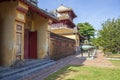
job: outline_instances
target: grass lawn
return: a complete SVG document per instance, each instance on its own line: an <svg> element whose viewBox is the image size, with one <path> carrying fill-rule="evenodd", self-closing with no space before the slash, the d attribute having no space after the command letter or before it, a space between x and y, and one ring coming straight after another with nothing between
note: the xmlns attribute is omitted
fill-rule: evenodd
<svg viewBox="0 0 120 80"><path fill-rule="evenodd" d="M107 57L112 58L120 58L120 54L111 54Z"/></svg>
<svg viewBox="0 0 120 80"><path fill-rule="evenodd" d="M57 72L56 72L45 79L46 80L120 80L120 69L116 68L115 69L107 68L102 68L92 67L78 66L67 66L61 69ZM114 61L116 62L112 61L114 64L119 63L120 63L120 62L117 63L116 61ZM116 65L119 66L120 66L120 65Z"/></svg>
<svg viewBox="0 0 120 80"><path fill-rule="evenodd" d="M119 68L120 70L120 60L109 60L113 63L112 64L116 66L116 68Z"/></svg>

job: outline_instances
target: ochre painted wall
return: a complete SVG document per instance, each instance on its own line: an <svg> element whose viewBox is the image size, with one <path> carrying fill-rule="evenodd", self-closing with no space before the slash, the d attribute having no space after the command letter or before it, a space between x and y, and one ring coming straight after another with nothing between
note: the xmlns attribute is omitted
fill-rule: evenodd
<svg viewBox="0 0 120 80"><path fill-rule="evenodd" d="M76 42L77 42L76 46L80 46L80 39L79 34L76 34Z"/></svg>
<svg viewBox="0 0 120 80"><path fill-rule="evenodd" d="M23 23L16 21L15 22L15 35L17 34L16 27L18 25L22 26L22 30L20 34L21 34L22 38L21 36L21 55L20 53L22 61L24 58L24 23ZM15 51L14 49L15 55L14 54L15 57L15 61L17 58L16 59L17 53L16 55L17 51L17 47L18 46L14 45L15 47ZM17 36L15 36L15 43L16 45L17 40ZM18 53L18 55L19 55L19 54Z"/></svg>
<svg viewBox="0 0 120 80"><path fill-rule="evenodd" d="M21 36L22 40L22 42L21 40L22 44L21 47L22 45L21 50L22 50L20 56L21 54L21 59L24 59L24 29L26 22L26 13L23 12L19 10L16 10L15 24L15 29L17 33L17 28L16 30L17 25L23 26L22 27L22 32L21 30L22 38ZM27 5L22 2L18 1L18 6L26 10L27 13L28 10L28 5ZM17 43L17 36L15 36L15 39ZM15 52L16 54L16 49ZM16 35L16 34L15 33L15 35Z"/></svg>
<svg viewBox="0 0 120 80"><path fill-rule="evenodd" d="M69 34L67 35L63 35L61 36L67 37L71 39L74 39L76 43L75 46L79 46L79 35L77 34Z"/></svg>
<svg viewBox="0 0 120 80"><path fill-rule="evenodd" d="M29 8L26 5L21 2L13 1L6 1L8 2L4 2L0 3L0 27L1 25L0 34L0 65L4 66L8 66L12 65L15 62L16 58L16 42L17 38L16 33L16 25L18 25L22 26L22 51L21 58L24 59L24 27L30 27L31 32L32 31L36 31L37 29L37 53L38 58L45 58L46 54L47 56L48 48L48 38L49 40L48 25L49 19L39 15L34 12L33 11L33 15L32 17L30 26L28 25L26 25L25 21L29 21L29 17L27 20L27 15L26 17L25 13L19 12L21 11L16 10L17 6L21 6L23 8L27 10Z"/></svg>
<svg viewBox="0 0 120 80"><path fill-rule="evenodd" d="M49 19L47 18L42 17L39 15L35 13L34 12L32 22L32 26L31 31L36 31L37 29L37 56L40 60L40 58L45 58L47 54L48 48L48 40L49 36L48 29L48 23Z"/></svg>
<svg viewBox="0 0 120 80"><path fill-rule="evenodd" d="M76 35L72 34L67 34L69 35L62 35L62 36L70 38L75 40L76 39Z"/></svg>
<svg viewBox="0 0 120 80"><path fill-rule="evenodd" d="M1 32L0 37L0 65L3 66L11 66L16 60L16 47L17 49L16 44L17 37L16 34L16 26L18 25L22 26L22 33L21 31L22 35L21 39L22 41L22 47L21 56L22 60L24 56L23 57L24 53L24 28L25 18L26 20L25 15L26 14L22 12L17 10L17 7L20 6L22 7L20 8L23 8L27 10L28 8L28 6L21 2L17 1L4 1L6 2L1 2L0 5L0 27L1 25L0 34Z"/></svg>
<svg viewBox="0 0 120 80"><path fill-rule="evenodd" d="M62 34L65 33L63 34L72 33L76 33L76 30L67 28L62 28L60 29L50 29L51 32L58 34Z"/></svg>
<svg viewBox="0 0 120 80"><path fill-rule="evenodd" d="M0 3L0 65L7 66L11 65L15 58L15 51L14 53L15 49L15 45L14 47L15 43L15 28L14 23L15 25L15 20L16 10L17 2L13 1L11 1L7 3L5 2Z"/></svg>

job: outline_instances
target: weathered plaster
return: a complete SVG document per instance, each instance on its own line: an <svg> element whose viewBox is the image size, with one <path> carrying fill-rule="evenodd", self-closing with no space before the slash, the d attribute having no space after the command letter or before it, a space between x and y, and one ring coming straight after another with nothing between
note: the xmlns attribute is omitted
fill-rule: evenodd
<svg viewBox="0 0 120 80"><path fill-rule="evenodd" d="M44 18L39 15L35 13L33 13L33 17L31 21L32 22L31 27L31 31L37 31L37 56L40 60L40 58L45 58L47 54L48 48L48 37L49 39L48 35L49 37L48 28L48 23L49 19L48 18Z"/></svg>
<svg viewBox="0 0 120 80"><path fill-rule="evenodd" d="M12 64L12 60L13 62L15 58L14 54L15 56L15 51L14 53L15 47L14 49L15 41L15 27L14 25L16 12L15 12L16 10L17 2L13 1L15 2L12 1L7 3L4 2L0 3L0 23L1 27L0 32L1 36L0 34L0 47L1 45L0 50L0 65L8 66Z"/></svg>

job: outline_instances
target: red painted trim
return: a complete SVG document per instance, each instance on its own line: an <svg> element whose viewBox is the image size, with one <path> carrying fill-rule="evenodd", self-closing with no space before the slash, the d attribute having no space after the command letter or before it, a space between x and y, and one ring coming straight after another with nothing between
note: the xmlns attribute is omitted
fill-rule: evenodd
<svg viewBox="0 0 120 80"><path fill-rule="evenodd" d="M72 22L70 21L72 20L66 19L65 20L61 20L57 22L52 22L52 24L54 24L61 23L66 24L70 26L72 27L70 28L74 28L75 26L76 25Z"/></svg>
<svg viewBox="0 0 120 80"><path fill-rule="evenodd" d="M70 21L72 20L66 19L65 20L61 20L58 22L55 23L61 23L70 25L69 24L74 27L72 27L73 29L75 27L75 24L72 22Z"/></svg>
<svg viewBox="0 0 120 80"><path fill-rule="evenodd" d="M22 13L27 13L28 10L23 8L19 6L17 8L18 11L24 12Z"/></svg>
<svg viewBox="0 0 120 80"><path fill-rule="evenodd" d="M15 19L15 21L20 22L24 24L26 22L22 21L21 21L17 19Z"/></svg>
<svg viewBox="0 0 120 80"><path fill-rule="evenodd" d="M72 20L66 19L65 18L66 23L70 24L75 27L75 24L72 22L70 21Z"/></svg>

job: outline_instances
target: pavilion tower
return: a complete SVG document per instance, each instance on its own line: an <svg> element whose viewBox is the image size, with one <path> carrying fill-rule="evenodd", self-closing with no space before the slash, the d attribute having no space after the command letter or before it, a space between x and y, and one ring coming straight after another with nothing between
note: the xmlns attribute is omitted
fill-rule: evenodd
<svg viewBox="0 0 120 80"><path fill-rule="evenodd" d="M54 12L55 15L56 13L56 15L59 20L60 21L54 22L52 23L52 27L50 28L54 29L58 29L62 28L69 29L74 29L75 25L73 22L73 19L77 17L73 10L72 9L72 8L64 6L65 5L62 5L58 7Z"/></svg>
<svg viewBox="0 0 120 80"><path fill-rule="evenodd" d="M64 6L65 5L61 5L55 10L51 12L56 16L57 16L58 20L59 21L53 21L51 25L50 26L50 31L56 34L69 38L74 39L76 43L75 46L79 46L80 42L79 44L79 38L77 26L75 25L73 21L75 17L76 18L77 17L72 8Z"/></svg>

